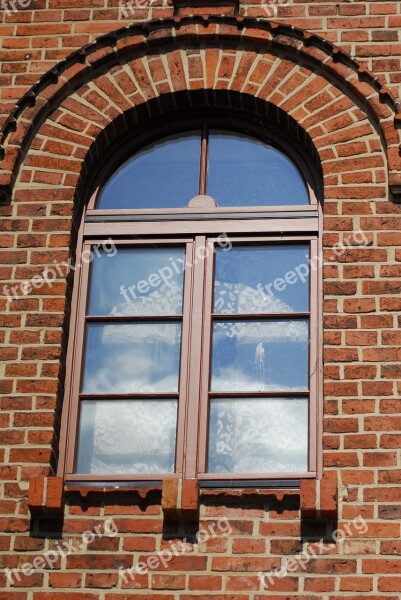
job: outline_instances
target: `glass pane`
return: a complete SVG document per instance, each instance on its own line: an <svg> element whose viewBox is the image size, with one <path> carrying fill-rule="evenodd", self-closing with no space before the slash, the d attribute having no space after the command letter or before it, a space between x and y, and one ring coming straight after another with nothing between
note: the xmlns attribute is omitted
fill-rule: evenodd
<svg viewBox="0 0 401 600"><path fill-rule="evenodd" d="M274 245L234 246L230 249L223 249L217 248L216 254L214 294L214 312L223 314L244 313L272 313L305 312L309 311L309 244L288 245Z"/></svg>
<svg viewBox="0 0 401 600"><path fill-rule="evenodd" d="M306 472L308 467L307 453L308 449L308 400L303 398L284 399L276 398L272 399L226 399L212 400L210 408L208 471L214 473L261 473Z"/></svg>
<svg viewBox="0 0 401 600"><path fill-rule="evenodd" d="M116 324L91 323L87 325L82 389L83 393L143 393L176 392L178 388L178 379L180 352L181 325L177 323L156 323L142 322L133 324L122 323Z"/></svg>
<svg viewBox="0 0 401 600"><path fill-rule="evenodd" d="M221 206L273 206L310 204L306 186L296 166L285 154L275 148L255 139L242 134L223 131L212 131L209 136L209 167L207 187L207 193Z"/></svg>
<svg viewBox="0 0 401 600"><path fill-rule="evenodd" d="M295 391L308 389L308 320L238 321L233 322L219 321L214 323L213 330L212 365L212 378L211 387L212 391Z"/></svg>
<svg viewBox="0 0 401 600"><path fill-rule="evenodd" d="M177 410L177 402L173 400L147 400L143 401L123 400L107 401L86 400L81 402L81 409L76 472L88 474L113 474L141 473L152 474L174 472Z"/></svg>
<svg viewBox="0 0 401 600"><path fill-rule="evenodd" d="M182 313L183 278L184 266L184 248L170 247L171 248L116 248L114 254L99 250L93 252L93 258L91 269L88 310L89 315L129 315L174 315Z"/></svg>
<svg viewBox="0 0 401 600"><path fill-rule="evenodd" d="M164 138L147 146L129 159L118 169L105 185L100 194L97 203L97 209L134 209L186 207L190 199L199 194L200 142L200 132L190 132Z"/></svg>

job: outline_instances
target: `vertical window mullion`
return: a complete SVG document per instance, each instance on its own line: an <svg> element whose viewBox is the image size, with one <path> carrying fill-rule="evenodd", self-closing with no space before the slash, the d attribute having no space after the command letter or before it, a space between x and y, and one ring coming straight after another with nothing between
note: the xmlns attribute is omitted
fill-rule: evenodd
<svg viewBox="0 0 401 600"><path fill-rule="evenodd" d="M200 404L199 425L199 446L198 469L198 473L205 473L207 469L207 456L208 440L209 418L209 388L211 365L212 341L212 323L213 301L214 279L214 243L211 241L207 241L207 249L208 249L205 268L205 287L203 325L202 335L203 337L203 347L201 369Z"/></svg>
<svg viewBox="0 0 401 600"><path fill-rule="evenodd" d="M199 195L206 195L207 184L208 152L208 127L205 122L202 127L201 138L200 168L199 185Z"/></svg>
<svg viewBox="0 0 401 600"><path fill-rule="evenodd" d="M186 447L186 424L188 409L190 398L189 389L191 345L191 324L192 316L191 312L194 281L194 270L192 266L194 253L194 242L186 243L185 264L191 264L191 267L184 266L185 270L184 280L183 303L180 370L178 408L176 450L176 460L175 471L178 476L183 476Z"/></svg>
<svg viewBox="0 0 401 600"><path fill-rule="evenodd" d="M197 466L199 426L199 398L201 362L203 347L202 331L203 326L204 282L205 262L202 250L205 246L207 239L203 236L196 236L190 266L187 259L186 269L192 270L192 285L191 302L186 304L184 315L184 319L188 319L189 325L189 340L187 362L186 400L184 454L183 469L183 477L189 479L196 478Z"/></svg>

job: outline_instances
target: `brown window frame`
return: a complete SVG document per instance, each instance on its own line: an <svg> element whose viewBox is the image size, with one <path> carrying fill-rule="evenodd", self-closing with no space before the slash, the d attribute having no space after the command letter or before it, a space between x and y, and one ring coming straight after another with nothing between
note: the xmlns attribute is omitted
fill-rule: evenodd
<svg viewBox="0 0 401 600"><path fill-rule="evenodd" d="M217 482L225 486L252 482L259 487L273 481L294 481L305 478L320 478L322 473L322 371L321 340L322 332L321 303L322 287L320 270L310 270L310 310L307 316L310 320L309 367L309 392L296 394L309 397L309 469L303 473L234 473L222 474L208 473L206 467L211 337L212 320L213 264L214 252L210 251L204 260L195 260L197 249L214 243L223 231L233 244L310 241L311 257L321 254L321 211L317 196L318 188L316 175L303 158L288 144L271 135L264 140L284 151L295 163L304 177L308 188L310 201L308 205L228 208L210 207L205 208L105 210L96 209L95 204L103 183L126 158L132 154L132 144L124 147L117 153L107 174L95 178L94 191L84 212L78 237L77 265L83 251L111 236L116 246L144 247L148 244L185 245L191 256L192 267L185 271L179 387L178 400L175 476L190 479L196 478L206 486ZM89 264L85 263L75 273L66 374L66 383L61 430L58 474L71 483L161 482L167 475L145 475L141 474L95 475L73 473L79 423L80 384L83 364L84 333L90 272ZM207 169L207 128L203 123L201 141L199 193L204 195ZM174 133L194 128L194 120L185 121L177 128L176 122ZM225 124L218 119L218 128L233 131L232 123ZM158 137L171 130L171 123L161 132L157 127ZM264 314L244 316L250 319L264 318ZM147 139L147 143L157 138L153 132ZM209 124L217 125L217 120L208 117ZM140 137L139 143L143 146L146 138ZM263 392L261 397L268 397L269 393ZM118 394L119 399L130 395Z"/></svg>

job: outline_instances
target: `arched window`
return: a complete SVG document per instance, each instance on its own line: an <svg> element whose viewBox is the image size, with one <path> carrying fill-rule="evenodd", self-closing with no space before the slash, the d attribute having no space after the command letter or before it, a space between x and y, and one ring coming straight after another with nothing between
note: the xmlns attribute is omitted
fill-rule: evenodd
<svg viewBox="0 0 401 600"><path fill-rule="evenodd" d="M240 133L209 129L204 133L194 131L169 136L155 141L137 152L120 166L103 188L97 201L98 209L114 209L177 208L186 207L190 199L198 194L198 180L200 194L207 194L213 198L219 207L270 206L302 205L309 203L307 188L301 175L291 159L283 152L272 146Z"/></svg>
<svg viewBox="0 0 401 600"><path fill-rule="evenodd" d="M319 353L318 348L319 218L312 174L300 155L276 139L264 139L243 131L229 131L213 122L205 122L173 132L162 132L117 153L109 173L102 172L86 213L81 233L82 249L77 261L69 376L63 427L66 437L65 476L68 481L158 481L170 473L185 478L198 478L205 486L214 481L259 483L315 476L319 469L318 434Z"/></svg>

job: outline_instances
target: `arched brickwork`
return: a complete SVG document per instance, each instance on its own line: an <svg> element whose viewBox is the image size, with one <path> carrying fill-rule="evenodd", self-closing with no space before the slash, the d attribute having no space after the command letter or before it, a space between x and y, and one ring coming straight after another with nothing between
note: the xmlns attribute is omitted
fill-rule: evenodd
<svg viewBox="0 0 401 600"><path fill-rule="evenodd" d="M41 183L47 184L42 199L52 194L51 190L63 188L63 200L73 202L77 182L82 169L82 162L89 151L95 159L103 150L97 139L107 127L110 141L135 125L134 109L157 98L170 104L164 94L196 90L203 86L207 89L224 90L250 95L279 108L296 122L312 140L318 152L325 176L326 187L325 194L326 199L341 197L351 199L385 197L387 178L385 147L378 124L373 122L369 109L364 110L320 69L314 69L304 61L297 62L278 52L259 53L254 50L226 48L224 42L219 46L195 47L190 55L187 50L175 46L130 59L127 55L117 63L94 72L89 79L76 84L70 94L54 107L44 122L36 131L20 169L16 197L35 195L36 186ZM347 187L347 173L356 182L355 171L363 171L359 184L377 184L366 188ZM18 129L10 138L10 145L17 142ZM382 112L391 111L383 104Z"/></svg>
<svg viewBox="0 0 401 600"><path fill-rule="evenodd" d="M3 158L0 183L5 193L10 191L18 174L19 163L31 146L35 151L39 144L37 136L45 136L42 129L49 123L62 123L76 118L72 130L83 137L79 141L66 133L52 130L51 139L80 145L82 150L64 148L65 155L73 162L91 145L99 132L120 114L150 99L181 90L226 89L250 94L279 106L294 118L312 136L324 164L329 159L325 150L329 145L354 142L359 138L371 135L381 140L388 162L388 183L394 191L400 183L399 133L395 127L400 121L399 107L385 84L332 44L316 36L289 26L240 17L199 17L154 21L146 25L136 25L113 32L75 53L42 77L21 100L2 128ZM78 166L63 160L67 171L73 174ZM86 119L91 124L80 128L79 119ZM51 168L45 158L42 167ZM365 153L373 149L365 144ZM363 150L364 141L356 154Z"/></svg>

